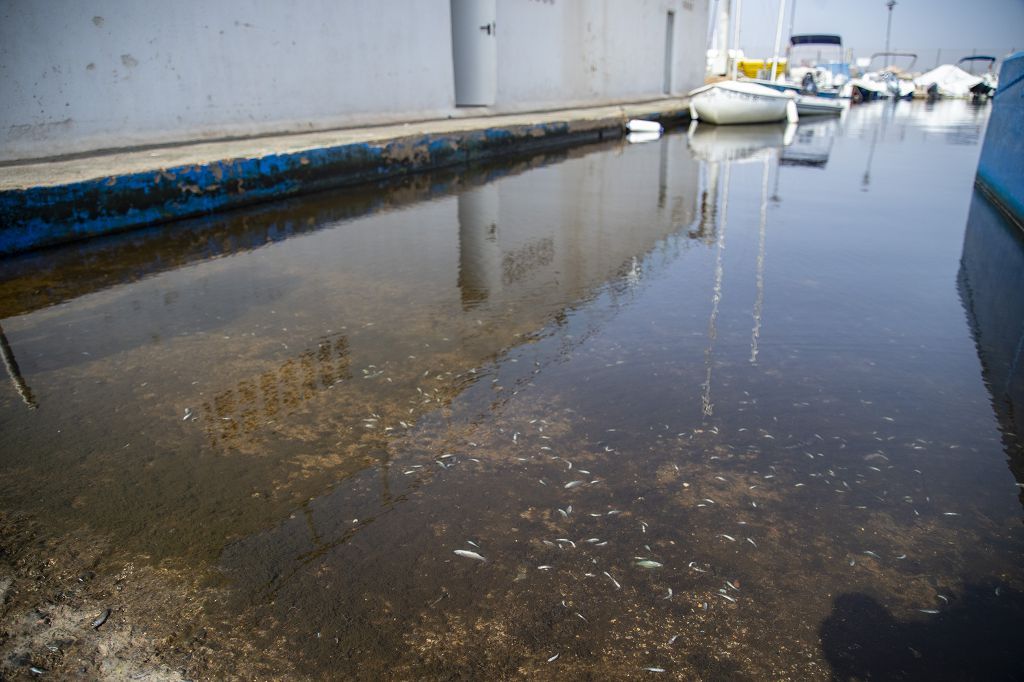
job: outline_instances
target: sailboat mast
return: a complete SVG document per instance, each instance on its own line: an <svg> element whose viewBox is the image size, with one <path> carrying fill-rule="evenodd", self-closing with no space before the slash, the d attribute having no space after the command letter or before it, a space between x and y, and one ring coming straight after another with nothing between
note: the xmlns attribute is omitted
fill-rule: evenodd
<svg viewBox="0 0 1024 682"><path fill-rule="evenodd" d="M771 75L771 80L775 81L778 71L779 51L780 53L785 7L785 0L780 0L774 49L773 60Z"/></svg>
<svg viewBox="0 0 1024 682"><path fill-rule="evenodd" d="M734 50L738 52L740 48L740 36L741 8L742 0L736 0L735 16L732 18L733 22L733 40ZM738 73L738 58L732 60L731 79L736 80Z"/></svg>

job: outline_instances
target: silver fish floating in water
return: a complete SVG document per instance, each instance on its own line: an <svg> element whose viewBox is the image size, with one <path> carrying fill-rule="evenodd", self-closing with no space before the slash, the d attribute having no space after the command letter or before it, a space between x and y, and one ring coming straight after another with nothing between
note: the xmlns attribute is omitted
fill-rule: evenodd
<svg viewBox="0 0 1024 682"><path fill-rule="evenodd" d="M636 562L636 565L642 568L650 569L654 569L661 568L664 564L651 560L644 559Z"/></svg>
<svg viewBox="0 0 1024 682"><path fill-rule="evenodd" d="M546 660L548 663L552 662L559 658L560 654L561 653L557 653Z"/></svg>
<svg viewBox="0 0 1024 682"><path fill-rule="evenodd" d="M112 609L106 609L103 613L92 622L90 626L94 629L98 629L107 621L109 617L112 613Z"/></svg>
<svg viewBox="0 0 1024 682"><path fill-rule="evenodd" d="M575 480L567 483L564 486L565 489L571 489L582 485L586 482L582 480Z"/></svg>
<svg viewBox="0 0 1024 682"><path fill-rule="evenodd" d="M472 551L464 550L454 550L455 554L462 557L477 560L483 562L487 561L484 557L477 553Z"/></svg>

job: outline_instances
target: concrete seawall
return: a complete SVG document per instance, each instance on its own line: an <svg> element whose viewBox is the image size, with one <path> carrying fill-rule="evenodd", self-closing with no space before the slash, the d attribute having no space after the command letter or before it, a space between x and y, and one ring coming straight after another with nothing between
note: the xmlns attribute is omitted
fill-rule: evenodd
<svg viewBox="0 0 1024 682"><path fill-rule="evenodd" d="M1024 52L1019 52L1004 60L1000 74L999 86L992 103L992 109L980 158L976 182L988 197L992 200L1020 226L1024 226Z"/></svg>
<svg viewBox="0 0 1024 682"><path fill-rule="evenodd" d="M531 152L621 136L629 118L660 120L667 125L688 120L688 100L672 98L630 104L517 115L491 116L179 146L1 167L0 177L0 255L9 255L43 247L316 191L508 155Z"/></svg>

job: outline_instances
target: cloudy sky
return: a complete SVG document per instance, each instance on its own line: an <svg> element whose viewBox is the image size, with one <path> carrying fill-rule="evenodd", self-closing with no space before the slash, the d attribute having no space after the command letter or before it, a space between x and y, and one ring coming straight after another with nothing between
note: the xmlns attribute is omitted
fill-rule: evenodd
<svg viewBox="0 0 1024 682"><path fill-rule="evenodd" d="M969 54L973 48L980 53L1011 49L1024 50L1024 0L898 0L893 12L891 46L893 50L913 50L934 60L938 49ZM839 33L847 47L853 47L858 57L884 48L887 12L885 0L786 0L787 8L783 26L783 43L788 38L790 18L795 6L794 33ZM749 53L772 49L779 0L742 0L741 46ZM710 8L731 0L710 0Z"/></svg>

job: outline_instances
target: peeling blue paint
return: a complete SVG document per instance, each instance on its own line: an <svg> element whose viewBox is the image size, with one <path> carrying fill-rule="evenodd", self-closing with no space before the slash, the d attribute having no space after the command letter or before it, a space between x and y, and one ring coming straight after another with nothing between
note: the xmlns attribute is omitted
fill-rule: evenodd
<svg viewBox="0 0 1024 682"><path fill-rule="evenodd" d="M378 144L357 143L254 158L228 159L200 165L191 164L55 186L43 186L0 192L0 255L13 254L45 246L158 224L312 191L353 184L514 153L523 153L621 135L621 121L611 119L575 127L564 122L402 138ZM685 110L671 116L677 120L685 120Z"/></svg>

